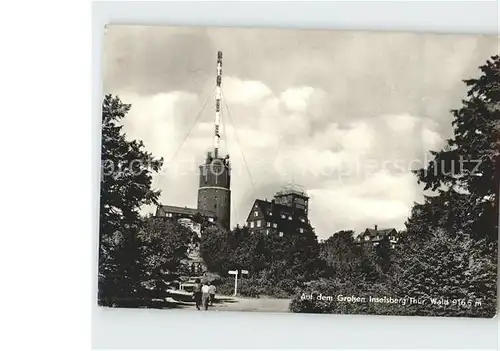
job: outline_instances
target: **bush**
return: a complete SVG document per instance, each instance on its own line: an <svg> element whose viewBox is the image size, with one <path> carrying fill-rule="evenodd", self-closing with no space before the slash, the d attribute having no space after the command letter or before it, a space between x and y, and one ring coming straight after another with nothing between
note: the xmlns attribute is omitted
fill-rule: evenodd
<svg viewBox="0 0 500 351"><path fill-rule="evenodd" d="M345 314L371 314L384 315L403 314L404 310L402 305L379 303L369 303L368 300L370 296L378 297L391 296L388 286L381 284L373 284L362 281L355 283L348 281L344 281L333 279L322 279L317 281L312 282L305 288L295 295L290 304L289 308L291 312L304 313L322 313ZM358 301L354 302L342 301L338 300L338 296L360 298L364 298L365 302Z"/></svg>

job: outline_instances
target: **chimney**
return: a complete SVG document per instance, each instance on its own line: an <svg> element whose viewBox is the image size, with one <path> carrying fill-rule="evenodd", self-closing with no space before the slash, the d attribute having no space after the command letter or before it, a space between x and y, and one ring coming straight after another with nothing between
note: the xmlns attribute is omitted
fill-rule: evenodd
<svg viewBox="0 0 500 351"><path fill-rule="evenodd" d="M375 224L374 227L375 231L377 231L378 226Z"/></svg>

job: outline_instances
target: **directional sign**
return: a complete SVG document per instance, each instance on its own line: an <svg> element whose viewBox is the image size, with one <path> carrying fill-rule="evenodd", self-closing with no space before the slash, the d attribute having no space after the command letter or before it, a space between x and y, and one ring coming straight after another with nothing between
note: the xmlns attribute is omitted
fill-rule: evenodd
<svg viewBox="0 0 500 351"><path fill-rule="evenodd" d="M236 270L232 270L228 271L228 274L236 274L239 272Z"/></svg>
<svg viewBox="0 0 500 351"><path fill-rule="evenodd" d="M241 273L244 274L249 274L248 270L241 270Z"/></svg>

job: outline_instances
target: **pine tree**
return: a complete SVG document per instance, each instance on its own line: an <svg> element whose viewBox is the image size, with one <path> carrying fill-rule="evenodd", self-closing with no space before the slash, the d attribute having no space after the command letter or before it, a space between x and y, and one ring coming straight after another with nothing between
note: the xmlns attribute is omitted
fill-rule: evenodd
<svg viewBox="0 0 500 351"><path fill-rule="evenodd" d="M142 268L144 258L140 249L140 241L137 237L141 226L140 210L141 206L156 203L161 192L151 189L153 171L158 172L164 160L154 158L151 154L145 151L142 141L128 140L122 130L121 120L126 116L131 106L123 103L118 97L106 94L102 106L102 140L101 151L102 165L101 174L99 236L99 304L104 305L116 305L125 300L129 301L141 296Z"/></svg>
<svg viewBox="0 0 500 351"><path fill-rule="evenodd" d="M491 240L497 240L498 228L498 192L500 160L500 56L495 55L480 68L482 75L478 78L463 81L469 88L467 96L462 102L462 107L452 111L454 118L454 136L448 140L445 148L440 151L432 151L433 161L424 169L417 170L418 181L425 184L425 190L444 190L449 199L453 199L457 202L462 202L466 209L460 209L463 223L471 226L474 237L479 239L485 237Z"/></svg>

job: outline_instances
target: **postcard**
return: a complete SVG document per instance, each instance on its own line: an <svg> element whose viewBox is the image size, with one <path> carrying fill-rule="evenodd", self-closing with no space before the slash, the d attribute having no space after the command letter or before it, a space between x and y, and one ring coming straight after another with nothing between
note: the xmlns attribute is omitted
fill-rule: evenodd
<svg viewBox="0 0 500 351"><path fill-rule="evenodd" d="M104 34L100 201L98 302L101 307L180 309L195 313L235 311L423 316L491 317L496 316L497 292L500 161L500 64L498 36L362 31L108 25Z"/></svg>

